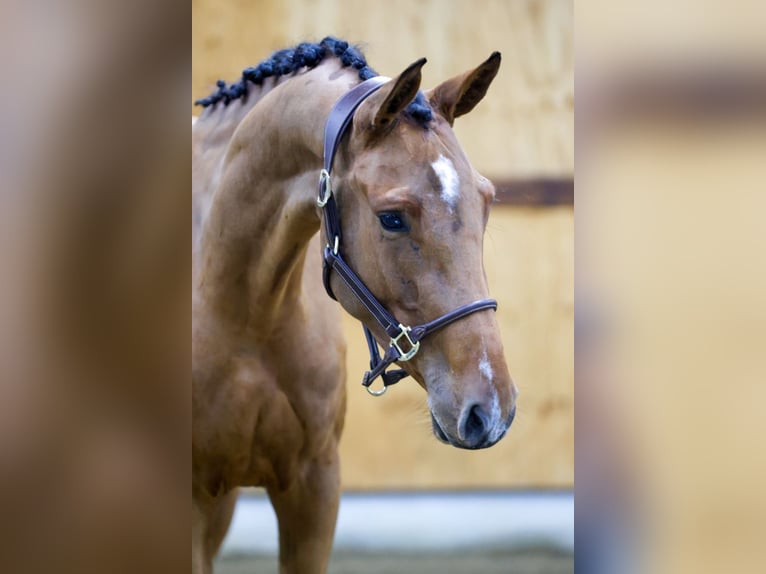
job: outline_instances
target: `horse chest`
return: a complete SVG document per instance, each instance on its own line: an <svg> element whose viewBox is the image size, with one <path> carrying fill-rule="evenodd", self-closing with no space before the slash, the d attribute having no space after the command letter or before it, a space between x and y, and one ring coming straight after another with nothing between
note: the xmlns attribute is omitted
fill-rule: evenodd
<svg viewBox="0 0 766 574"><path fill-rule="evenodd" d="M194 450L201 467L212 473L204 480L213 491L220 489L219 484L230 486L260 486L284 488L292 481L304 462L315 458L336 443L343 417L344 389L335 365L315 365L262 348L261 352L232 356L225 367L216 372L197 394L197 399L204 401L202 415L194 418L198 448Z"/></svg>

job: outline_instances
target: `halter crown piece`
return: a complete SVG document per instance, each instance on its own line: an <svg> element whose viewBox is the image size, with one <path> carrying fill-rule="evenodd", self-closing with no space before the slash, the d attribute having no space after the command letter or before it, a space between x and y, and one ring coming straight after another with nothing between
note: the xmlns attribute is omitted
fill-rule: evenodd
<svg viewBox="0 0 766 574"><path fill-rule="evenodd" d="M362 383L369 393L378 396L384 394L389 386L409 375L404 369L385 370L394 362L407 362L416 355L424 338L454 322L475 312L497 308L497 302L492 299L482 299L459 307L429 322L412 327L402 324L388 311L344 260L340 252L342 237L339 213L331 182L332 165L337 148L359 105L391 78L376 76L361 83L347 92L335 103L326 122L324 138L324 167L320 173L317 205L322 209L326 241L324 253L323 282L329 297L337 300L330 286L331 272L336 272L353 294L383 329L390 338L389 346L381 358L377 341L367 326L363 325L364 331L370 354L370 370L365 373ZM380 376L384 386L378 391L371 389L372 382Z"/></svg>

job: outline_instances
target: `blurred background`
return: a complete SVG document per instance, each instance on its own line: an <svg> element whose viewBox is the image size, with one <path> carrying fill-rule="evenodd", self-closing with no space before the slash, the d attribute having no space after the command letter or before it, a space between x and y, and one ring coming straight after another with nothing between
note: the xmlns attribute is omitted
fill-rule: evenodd
<svg viewBox="0 0 766 574"><path fill-rule="evenodd" d="M392 492L405 495L404 506L433 497L435 507L467 503L465 496L481 493L469 506L483 513L489 525L486 542L504 551L520 536L571 550L574 461L573 332L574 328L573 203L574 134L573 19L571 0L477 1L424 0L420 1L266 0L251 2L192 1L192 100L209 94L218 78L230 81L278 49L332 35L361 46L371 66L382 75L394 76L419 57L429 58L423 73L424 89L478 65L497 49L503 56L502 67L485 100L469 115L457 120L455 130L473 165L496 184L498 200L492 211L485 240L485 261L492 294L500 302L498 311L509 367L521 394L518 415L508 436L495 447L481 452L465 452L438 443L432 433L423 390L408 378L379 399L369 396L359 384L368 359L360 324L344 314L348 353L348 408L341 450L344 497L336 547L344 548L347 514L367 494L386 493L385 508L397 504ZM381 544L402 544L419 536L400 527L393 535L374 531L386 519L374 510L360 526ZM548 524L524 529L524 509L529 502L555 508ZM440 544L425 520L430 507L425 505L419 535L426 547ZM462 520L457 506L455 512L434 516L445 528ZM477 545L457 533L443 536L442 545ZM226 549L245 552L247 542L231 535ZM246 512L241 503L233 528L243 527ZM270 512L265 503L262 520L268 520ZM353 547L372 544L364 539Z"/></svg>
<svg viewBox="0 0 766 574"><path fill-rule="evenodd" d="M766 257L763 215L766 204L766 5L758 1L585 2L577 3L577 214L576 218L577 368L577 567L587 572L763 572L766 564L766 503L763 489L766 461L763 407L766 396Z"/></svg>

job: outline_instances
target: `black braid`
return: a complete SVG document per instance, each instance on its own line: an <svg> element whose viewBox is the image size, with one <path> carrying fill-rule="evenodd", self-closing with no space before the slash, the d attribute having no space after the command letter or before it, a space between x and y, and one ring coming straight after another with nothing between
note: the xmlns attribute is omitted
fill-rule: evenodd
<svg viewBox="0 0 766 574"><path fill-rule="evenodd" d="M279 50L266 60L256 66L244 69L240 80L227 86L224 80L218 80L216 84L218 89L207 97L198 100L194 103L205 108L213 107L220 101L226 106L232 101L244 97L248 92L248 82L260 86L266 78L283 76L292 74L303 68L315 68L326 56L333 55L338 58L345 67L354 67L358 72L359 79L363 81L378 75L367 63L362 53L355 47L342 40L332 37L327 37L319 43L302 43L293 48ZM421 92L405 110L414 119L424 125L432 119L432 111Z"/></svg>

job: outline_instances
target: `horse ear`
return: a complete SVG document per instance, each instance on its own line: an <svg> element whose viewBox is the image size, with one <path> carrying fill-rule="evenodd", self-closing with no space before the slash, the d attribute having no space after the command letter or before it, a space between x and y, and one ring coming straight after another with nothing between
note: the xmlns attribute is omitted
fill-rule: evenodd
<svg viewBox="0 0 766 574"><path fill-rule="evenodd" d="M378 130L387 128L404 108L417 96L421 81L421 69L426 62L426 58L421 58L412 64L396 78L381 88L379 98L383 99L382 104L378 107L373 124L374 129Z"/></svg>
<svg viewBox="0 0 766 574"><path fill-rule="evenodd" d="M484 62L474 69L452 78L435 87L426 94L432 106L440 112L450 125L454 124L454 119L468 113L482 100L499 69L501 61L501 54L496 51Z"/></svg>

